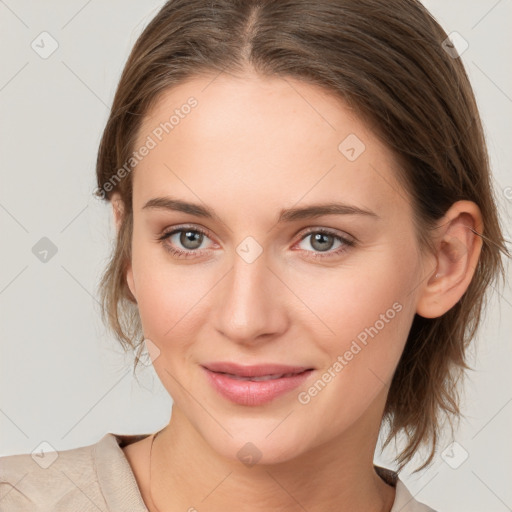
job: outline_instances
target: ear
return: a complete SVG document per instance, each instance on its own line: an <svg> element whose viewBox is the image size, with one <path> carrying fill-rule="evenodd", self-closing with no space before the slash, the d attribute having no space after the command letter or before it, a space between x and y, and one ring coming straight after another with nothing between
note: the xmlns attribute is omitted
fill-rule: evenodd
<svg viewBox="0 0 512 512"><path fill-rule="evenodd" d="M467 289L473 277L481 251L482 243L483 222L479 207L472 201L458 201L452 205L438 225L435 237L435 255L436 267L420 292L416 311L418 315L427 318L433 318L440 317L458 302Z"/></svg>
<svg viewBox="0 0 512 512"><path fill-rule="evenodd" d="M111 197L111 203L112 203L114 219L117 233L119 233L120 228L123 220L124 212L124 203L119 192L114 192ZM135 299L136 299L136 295L131 260L127 266L126 274L126 278L129 289Z"/></svg>
<svg viewBox="0 0 512 512"><path fill-rule="evenodd" d="M117 234L120 228L123 217L124 211L124 203L119 192L114 192L111 197L111 202L113 209L114 218Z"/></svg>

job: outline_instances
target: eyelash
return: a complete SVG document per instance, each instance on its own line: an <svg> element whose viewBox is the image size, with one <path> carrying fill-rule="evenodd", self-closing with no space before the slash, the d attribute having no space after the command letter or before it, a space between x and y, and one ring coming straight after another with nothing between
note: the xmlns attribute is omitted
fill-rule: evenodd
<svg viewBox="0 0 512 512"><path fill-rule="evenodd" d="M325 228L312 228L304 234L298 243L306 239L309 235L318 233L333 236L336 240L340 241L343 245L337 249L332 251L320 252L316 251L305 251L308 253L313 253L306 257L315 259L322 258L329 258L337 256L346 251L348 247L354 247L356 244L355 240L344 237L332 231ZM187 231L191 231L195 233L199 233L210 238L205 230L197 227L189 226L181 226L168 232L165 232L158 236L157 240L161 243L166 251L179 258L195 258L199 250L184 250L178 249L166 243L166 240L175 234Z"/></svg>

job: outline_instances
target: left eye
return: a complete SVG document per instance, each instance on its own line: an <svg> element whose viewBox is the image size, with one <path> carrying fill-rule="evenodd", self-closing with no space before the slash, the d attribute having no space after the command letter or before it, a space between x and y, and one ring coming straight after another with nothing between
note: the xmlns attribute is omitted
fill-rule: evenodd
<svg viewBox="0 0 512 512"><path fill-rule="evenodd" d="M315 253L322 253L329 252L329 254L338 253L347 248L345 247L354 245L353 241L346 238L328 231L318 230L316 231L312 231L306 234L301 240L300 244L303 244L308 238L310 239L309 244L313 248ZM300 248L308 251L308 249L299 245ZM335 247L336 242L338 242L338 246Z"/></svg>

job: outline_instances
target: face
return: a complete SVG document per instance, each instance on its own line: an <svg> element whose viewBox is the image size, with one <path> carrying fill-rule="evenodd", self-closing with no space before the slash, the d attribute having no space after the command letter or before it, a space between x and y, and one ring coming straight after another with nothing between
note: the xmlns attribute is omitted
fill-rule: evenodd
<svg viewBox="0 0 512 512"><path fill-rule="evenodd" d="M135 149L149 147L133 172L133 215L132 261L126 279L137 301L145 337L152 343L155 370L174 402L172 411L217 453L234 460L241 449L257 451L262 462L284 462L326 444L333 444L357 432L378 429L387 390L405 343L416 308L417 296L425 264L417 245L410 201L396 179L396 164L390 152L347 106L318 87L290 79L264 78L250 74L237 78L227 74L193 79L165 92L144 119Z"/></svg>

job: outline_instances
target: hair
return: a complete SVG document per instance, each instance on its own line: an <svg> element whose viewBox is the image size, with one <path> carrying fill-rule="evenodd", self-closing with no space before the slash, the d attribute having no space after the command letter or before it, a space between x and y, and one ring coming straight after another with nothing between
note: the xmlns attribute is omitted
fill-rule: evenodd
<svg viewBox="0 0 512 512"><path fill-rule="evenodd" d="M103 319L126 350L142 349L144 340L136 302L126 283L126 268L130 260L133 218L132 201L133 151L142 120L162 93L175 86L202 74L232 73L242 75L251 68L262 76L299 79L335 95L358 114L395 155L398 178L411 198L419 244L428 249L431 231L453 203L459 200L473 200L480 208L483 219L482 248L473 279L460 301L439 318L424 318L416 315L390 387L383 417L389 432L384 447L399 434L405 434L406 446L396 457L400 470L424 444L430 448L429 456L419 470L431 463L440 434L441 419L460 417L457 384L467 366L466 350L479 325L489 285L505 273L500 253L509 255L502 234L492 187L487 149L475 98L461 59L443 49L448 36L431 14L417 0L168 0L138 38L125 65L100 144L97 160L97 196L110 201L115 190L121 195L124 213L113 252L99 285Z"/></svg>

